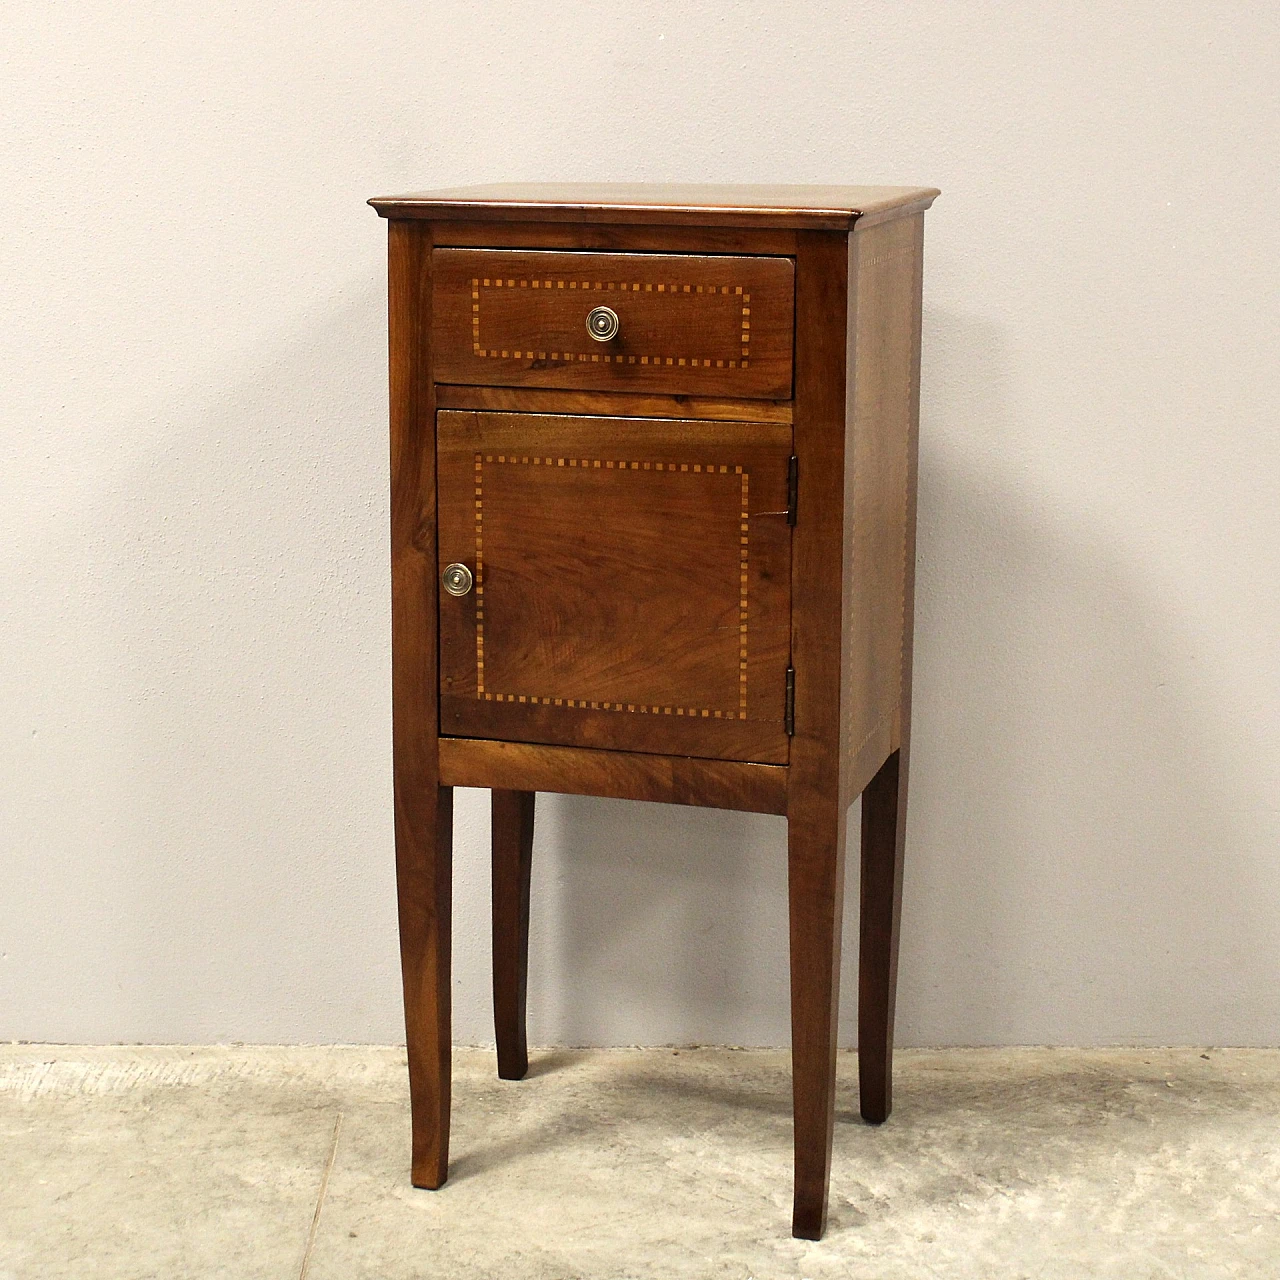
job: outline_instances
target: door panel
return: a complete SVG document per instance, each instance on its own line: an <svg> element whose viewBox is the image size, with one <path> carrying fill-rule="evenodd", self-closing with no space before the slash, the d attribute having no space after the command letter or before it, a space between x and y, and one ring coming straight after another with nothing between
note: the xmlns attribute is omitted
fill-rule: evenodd
<svg viewBox="0 0 1280 1280"><path fill-rule="evenodd" d="M790 630L790 536L786 508L790 428L784 425L441 411L438 415L440 568L457 561L471 569L476 585L466 597L441 596L441 732L448 734L781 763L789 754L783 719Z"/></svg>

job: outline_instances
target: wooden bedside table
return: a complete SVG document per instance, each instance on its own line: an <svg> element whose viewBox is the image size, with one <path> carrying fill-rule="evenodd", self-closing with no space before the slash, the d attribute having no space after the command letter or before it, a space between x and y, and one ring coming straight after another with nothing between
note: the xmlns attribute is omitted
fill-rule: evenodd
<svg viewBox="0 0 1280 1280"><path fill-rule="evenodd" d="M450 932L452 787L492 788L494 1002L500 1076L518 1080L527 1070L524 1023L533 795L539 790L746 810L787 816L795 1133L794 1234L816 1240L824 1231L832 1138L845 846L848 807L862 793L859 1054L861 1115L876 1124L888 1117L909 741L923 214L938 192L921 187L474 186L370 201L389 222L394 758L398 895L412 1112L414 1185L437 1189L447 1177L450 1076Z"/></svg>

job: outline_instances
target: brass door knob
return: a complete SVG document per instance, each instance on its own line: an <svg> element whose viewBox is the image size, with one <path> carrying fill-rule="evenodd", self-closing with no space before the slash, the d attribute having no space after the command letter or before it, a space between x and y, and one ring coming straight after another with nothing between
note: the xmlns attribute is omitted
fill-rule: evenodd
<svg viewBox="0 0 1280 1280"><path fill-rule="evenodd" d="M445 568L442 577L442 581L445 591L454 597L461 597L466 595L471 591L473 584L473 575L468 567L460 563L452 563Z"/></svg>
<svg viewBox="0 0 1280 1280"><path fill-rule="evenodd" d="M617 335L619 330L619 318L613 310L606 306L599 306L590 311L586 319L586 328L592 338L601 342L609 341Z"/></svg>

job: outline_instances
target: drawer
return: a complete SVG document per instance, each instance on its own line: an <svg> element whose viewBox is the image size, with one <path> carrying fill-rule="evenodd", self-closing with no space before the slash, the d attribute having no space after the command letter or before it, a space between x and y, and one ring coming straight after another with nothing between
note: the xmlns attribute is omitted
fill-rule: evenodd
<svg viewBox="0 0 1280 1280"><path fill-rule="evenodd" d="M795 265L786 257L603 253L441 248L433 252L433 377L440 383L676 393L771 399L791 399ZM616 317L616 333L601 340L588 331L588 317L600 307ZM603 316L606 334L614 320Z"/></svg>

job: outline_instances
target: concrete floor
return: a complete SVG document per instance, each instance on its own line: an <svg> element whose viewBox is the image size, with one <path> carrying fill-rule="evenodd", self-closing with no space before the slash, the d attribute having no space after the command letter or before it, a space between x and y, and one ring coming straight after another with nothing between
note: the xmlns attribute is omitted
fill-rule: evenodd
<svg viewBox="0 0 1280 1280"><path fill-rule="evenodd" d="M856 1120L856 1057L841 1054L830 1227L820 1244L790 1239L790 1095L786 1054L725 1049L538 1052L528 1081L498 1082L491 1051L458 1050L455 1063L453 1160L449 1185L439 1193L413 1191L407 1180L408 1123L403 1050L356 1048L92 1048L0 1045L0 1280L69 1277L249 1277L612 1280L641 1277L1030 1279L1280 1276L1280 1051L916 1051L899 1053L896 1114L879 1130Z"/></svg>

